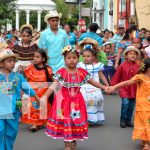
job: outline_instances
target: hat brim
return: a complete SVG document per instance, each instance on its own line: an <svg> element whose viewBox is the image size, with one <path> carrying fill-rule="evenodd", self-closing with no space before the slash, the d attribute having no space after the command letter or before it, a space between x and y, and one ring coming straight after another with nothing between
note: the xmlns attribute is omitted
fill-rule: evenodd
<svg viewBox="0 0 150 150"><path fill-rule="evenodd" d="M16 54L11 54L13 55L5 56L4 56L0 58L0 62L8 58L14 57L16 60L17 61L19 56Z"/></svg>
<svg viewBox="0 0 150 150"><path fill-rule="evenodd" d="M136 49L128 49L130 50L125 50L123 54L124 59L125 58L128 52L133 51L135 51L137 53L138 57L142 57L141 56L140 50Z"/></svg>
<svg viewBox="0 0 150 150"><path fill-rule="evenodd" d="M92 44L93 45L93 49L96 50L98 47L98 42L97 41L92 39L93 38L87 38L83 39L82 41L80 41L78 45L79 45L79 49L82 50L83 50L84 45L87 44Z"/></svg>
<svg viewBox="0 0 150 150"><path fill-rule="evenodd" d="M47 23L49 19L53 18L57 18L61 19L62 15L60 12L59 14L55 16L56 15L52 16L51 14L47 14L44 18L44 21Z"/></svg>

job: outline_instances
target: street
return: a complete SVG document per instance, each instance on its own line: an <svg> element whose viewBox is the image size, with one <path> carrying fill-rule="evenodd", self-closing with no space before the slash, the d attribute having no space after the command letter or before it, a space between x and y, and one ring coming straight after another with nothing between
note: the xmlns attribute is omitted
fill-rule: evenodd
<svg viewBox="0 0 150 150"><path fill-rule="evenodd" d="M121 129L119 125L120 110L120 106L121 102L119 97L117 96L109 96L105 95L105 114L106 120L104 125L100 126L93 126L89 128L89 139L82 142L78 142L78 150L140 150L140 146L139 142L132 141L131 136L132 138L132 131L133 129L128 127L124 129ZM44 129L41 130L35 133L30 133L30 132L27 125L20 124L20 129L15 145L14 150L64 150L63 140L54 140L51 138L47 137L44 133Z"/></svg>

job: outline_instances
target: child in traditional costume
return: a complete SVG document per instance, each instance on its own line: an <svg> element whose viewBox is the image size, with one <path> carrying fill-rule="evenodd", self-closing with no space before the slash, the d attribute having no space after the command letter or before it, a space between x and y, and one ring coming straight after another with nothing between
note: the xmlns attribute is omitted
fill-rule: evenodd
<svg viewBox="0 0 150 150"><path fill-rule="evenodd" d="M116 71L111 81L111 85L114 85L119 83L123 81L129 80L130 79L135 75L138 73L139 67L138 62L137 64L137 59L140 58L140 51L133 46L129 46L124 52L124 58L126 61L121 64ZM135 104L136 90L136 84L135 84L128 87L126 87L126 86L119 89L119 94L122 100L121 113L120 122L120 126L121 128L125 128L126 126L133 127L133 125L131 121L134 108Z"/></svg>
<svg viewBox="0 0 150 150"><path fill-rule="evenodd" d="M12 50L16 55L17 53L19 57L18 58L18 62L16 63L14 71L16 71L23 72L23 71L27 66L33 62L33 58L34 54L38 49L37 43L36 45L32 40L32 36L33 28L31 25L24 24L26 25L21 26L20 30L21 34L21 41L12 48Z"/></svg>
<svg viewBox="0 0 150 150"><path fill-rule="evenodd" d="M29 65L24 71L25 75L32 87L35 91L40 98L46 91L48 87L48 83L53 81L52 71L51 67L47 65L47 56L46 52L42 49L39 49L38 51L34 53L34 64ZM31 131L36 131L42 127L43 127L44 123L45 125L47 121L47 116L50 109L50 104L49 102L47 103L45 108L44 109L40 109L40 107L36 106L35 99L31 98L30 101L27 102L27 107L24 107L25 110L23 110L22 121L24 123L30 124L32 125L30 128ZM43 110L45 112L45 116L42 117ZM53 99L51 96L51 103Z"/></svg>
<svg viewBox="0 0 150 150"><path fill-rule="evenodd" d="M129 80L119 83L112 87L107 90L108 92L112 92L119 88L123 87L130 88L128 87L134 84L137 84L136 101L136 106L134 122L134 126L133 137L132 135L133 140L142 140L144 145L143 150L150 150L150 58L146 58L148 59L145 59L143 64L141 66L140 70L140 74L135 75L134 77Z"/></svg>
<svg viewBox="0 0 150 150"><path fill-rule="evenodd" d="M21 106L20 100L21 98L21 90L22 90L27 94L31 96L34 96L39 102L39 99L35 92L33 90L22 75L16 72L13 72L13 70L15 66L16 61L18 57L18 56L11 51L12 50L5 49L4 50L0 52L0 62L2 67L0 71L0 149L3 150L13 150L13 146L17 135L19 122L20 112L19 108L17 108Z"/></svg>
<svg viewBox="0 0 150 150"><path fill-rule="evenodd" d="M85 104L84 99L81 92L80 91L80 87L87 82L98 88L106 89L104 88L106 87L102 85L91 78L89 73L85 70L81 68L77 68L77 64L79 59L79 54L77 51L75 46L68 46L64 48L63 53L65 61L66 67L59 70L58 71L55 76L55 83L52 84L47 91L45 95L42 98L44 102L44 97L48 97L56 88L59 84L59 91L57 92L49 115L45 133L55 139L64 139L65 145L65 150L76 150L76 140L83 140L88 138L88 122L86 108Z"/></svg>
<svg viewBox="0 0 150 150"><path fill-rule="evenodd" d="M101 89L95 87L95 86L88 84L84 84L81 88L81 92L84 98L86 105L88 116L88 120L90 124L102 124L104 121L105 120L103 108L104 106L104 100L103 95ZM92 79L98 82L100 82L100 78L104 83L105 85L109 86L109 85L104 75L103 74L104 64L100 62L96 63L94 63L94 59L96 51L94 48L96 44L96 41L95 41L91 44L86 44L80 47L80 44L79 46L82 52L83 62L79 62L78 65L78 67L85 69L91 76Z"/></svg>

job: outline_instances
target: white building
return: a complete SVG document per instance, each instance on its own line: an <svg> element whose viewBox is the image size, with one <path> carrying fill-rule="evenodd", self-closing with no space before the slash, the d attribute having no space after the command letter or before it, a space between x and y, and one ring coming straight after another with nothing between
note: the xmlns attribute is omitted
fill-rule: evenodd
<svg viewBox="0 0 150 150"><path fill-rule="evenodd" d="M37 13L37 30L40 31L41 29L41 15L42 11L46 11L55 10L56 8L56 7L55 3L50 0L19 0L17 1L16 2L16 29L19 30L20 24L19 26L20 15L19 17L19 12L23 10L26 12L26 24L30 24L30 13L32 13L32 11L36 11Z"/></svg>

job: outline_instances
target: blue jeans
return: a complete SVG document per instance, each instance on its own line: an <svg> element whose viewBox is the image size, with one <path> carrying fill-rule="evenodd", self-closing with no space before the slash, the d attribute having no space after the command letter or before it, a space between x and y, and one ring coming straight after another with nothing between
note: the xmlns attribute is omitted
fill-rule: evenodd
<svg viewBox="0 0 150 150"><path fill-rule="evenodd" d="M13 146L18 132L19 119L20 113L18 112L13 114L14 115L14 119L0 119L0 150L13 150Z"/></svg>
<svg viewBox="0 0 150 150"><path fill-rule="evenodd" d="M135 104L135 98L130 99L126 98L122 98L121 114L120 121L127 122L131 122L133 112Z"/></svg>

